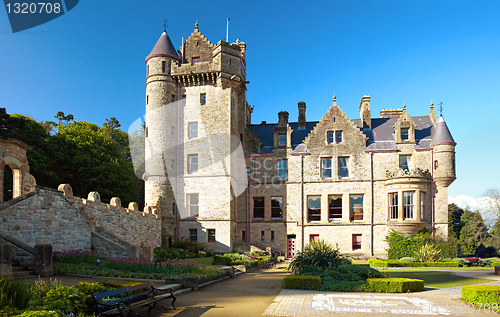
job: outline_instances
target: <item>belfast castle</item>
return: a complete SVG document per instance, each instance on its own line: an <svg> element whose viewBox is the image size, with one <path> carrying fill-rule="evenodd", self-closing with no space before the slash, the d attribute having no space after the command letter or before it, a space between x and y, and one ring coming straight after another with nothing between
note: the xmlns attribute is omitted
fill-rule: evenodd
<svg viewBox="0 0 500 317"><path fill-rule="evenodd" d="M286 110L268 117L278 123L251 123L253 109L246 100L246 44L240 41L230 44L224 41L213 44L202 35L197 24L193 32L177 50L166 32L162 34L146 60L147 68L146 89L146 171L144 175L146 191L146 206L161 217L162 239L165 244L173 236L206 243L216 251L225 252L235 249L248 249L252 246L269 247L287 256L292 256L311 241L321 239L339 247L340 251L357 258L385 257L387 245L384 239L391 229L413 235L425 228L437 236L446 236L448 231L448 187L455 179L455 143L442 116L438 118L432 104L427 116L410 116L408 112L416 112L422 109L390 109L372 113L369 96L362 96L359 106L359 119L349 118L339 107L334 96L331 104L325 100L325 113L321 121L306 121L306 102L298 101L298 118L290 118ZM255 111L264 111L265 105L258 105Z"/></svg>

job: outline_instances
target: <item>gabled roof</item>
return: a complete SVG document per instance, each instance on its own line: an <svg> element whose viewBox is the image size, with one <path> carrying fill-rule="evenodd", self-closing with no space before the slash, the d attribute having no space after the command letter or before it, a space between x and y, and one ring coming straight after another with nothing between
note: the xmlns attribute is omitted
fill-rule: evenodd
<svg viewBox="0 0 500 317"><path fill-rule="evenodd" d="M456 145L443 117L444 116L440 116L436 127L433 134L432 135L432 141L431 145L444 144L451 144Z"/></svg>
<svg viewBox="0 0 500 317"><path fill-rule="evenodd" d="M147 62L150 58L160 56L165 56L174 58L180 61L180 59L167 33L164 31L160 37L152 50L145 60Z"/></svg>

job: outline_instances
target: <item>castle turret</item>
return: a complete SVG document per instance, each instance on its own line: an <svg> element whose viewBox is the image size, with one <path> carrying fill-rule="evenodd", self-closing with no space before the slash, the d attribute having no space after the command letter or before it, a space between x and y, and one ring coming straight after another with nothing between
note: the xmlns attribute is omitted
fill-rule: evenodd
<svg viewBox="0 0 500 317"><path fill-rule="evenodd" d="M178 100L176 83L171 76L171 65L181 62L166 31L164 31L149 55L145 59L147 66L146 91L146 120L145 181L145 204L155 209L159 203L158 197L165 197L169 191L170 186L167 179L168 171L172 175L173 168L177 165L170 162L176 157L169 158L176 151L166 150L175 148L177 144L176 129L166 132L164 127L175 127L177 124L177 106L175 102Z"/></svg>
<svg viewBox="0 0 500 317"><path fill-rule="evenodd" d="M456 178L455 169L455 148L456 144L453 139L444 119L441 115L433 132L431 145L433 148L433 177L438 186L448 187Z"/></svg>

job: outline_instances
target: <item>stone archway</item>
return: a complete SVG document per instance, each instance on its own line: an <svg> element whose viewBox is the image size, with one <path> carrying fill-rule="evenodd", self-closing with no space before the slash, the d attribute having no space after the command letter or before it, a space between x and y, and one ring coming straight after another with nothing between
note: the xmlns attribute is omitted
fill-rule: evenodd
<svg viewBox="0 0 500 317"><path fill-rule="evenodd" d="M29 174L29 164L26 155L26 151L30 149L30 147L21 141L14 139L0 139L0 202L4 202L4 173L6 166L9 166L12 171L12 199L28 193L32 190L29 179L33 177Z"/></svg>

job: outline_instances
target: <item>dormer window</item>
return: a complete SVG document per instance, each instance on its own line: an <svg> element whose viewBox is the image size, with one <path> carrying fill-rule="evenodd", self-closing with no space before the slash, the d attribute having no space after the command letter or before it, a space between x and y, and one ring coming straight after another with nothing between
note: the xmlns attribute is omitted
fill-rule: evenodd
<svg viewBox="0 0 500 317"><path fill-rule="evenodd" d="M401 131L401 140L404 141L409 141L409 129L407 128L402 128Z"/></svg>
<svg viewBox="0 0 500 317"><path fill-rule="evenodd" d="M279 134L278 137L278 146L282 147L286 146L287 141L286 136L286 134Z"/></svg>
<svg viewBox="0 0 500 317"><path fill-rule="evenodd" d="M200 63L200 57L192 57L192 65L194 65L198 63Z"/></svg>

